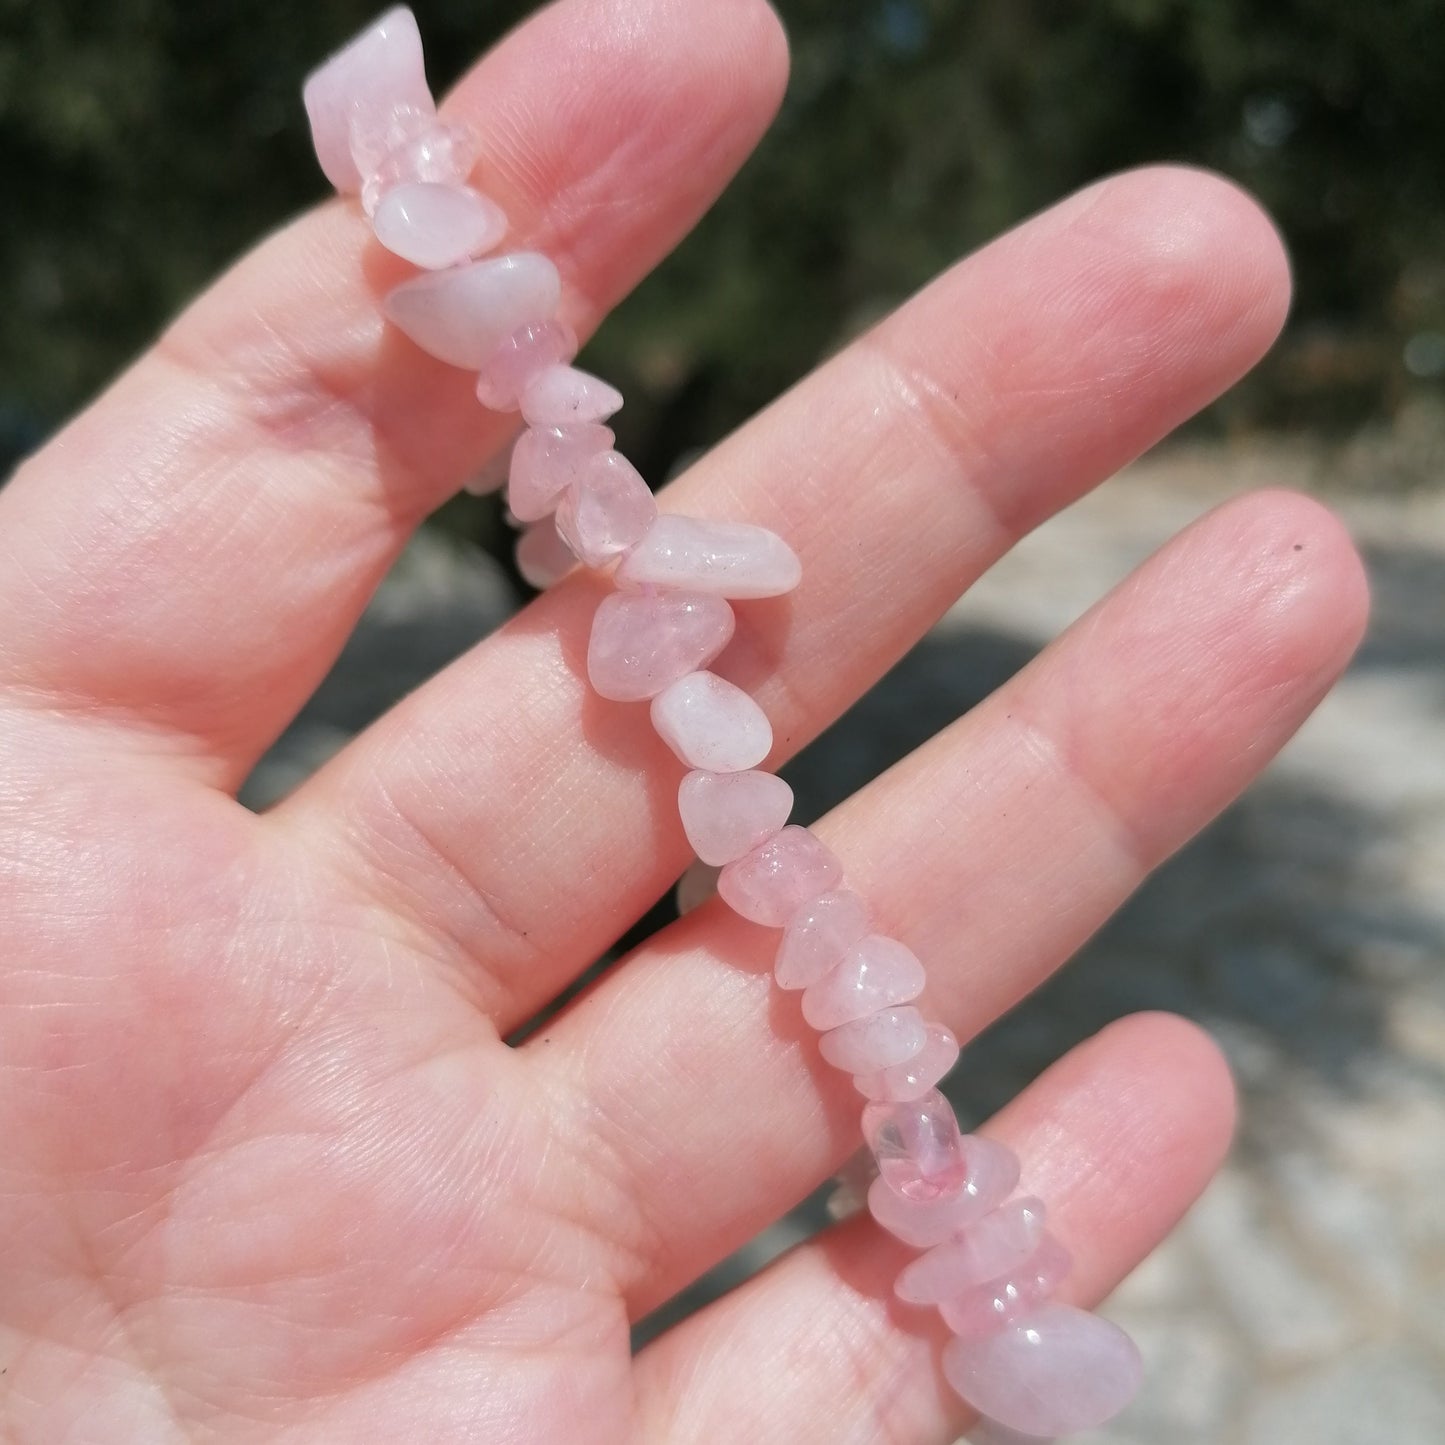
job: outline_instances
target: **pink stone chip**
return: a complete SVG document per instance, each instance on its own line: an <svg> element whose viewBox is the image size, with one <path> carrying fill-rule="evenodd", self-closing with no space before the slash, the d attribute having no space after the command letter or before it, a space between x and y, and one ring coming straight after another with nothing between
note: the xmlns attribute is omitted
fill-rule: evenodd
<svg viewBox="0 0 1445 1445"><path fill-rule="evenodd" d="M303 98L318 159L329 181L343 194L358 192L364 179L351 154L353 124L374 123L400 105L431 115L436 110L426 82L420 35L413 14L403 6L389 10L313 71L304 82Z"/></svg>
<svg viewBox="0 0 1445 1445"><path fill-rule="evenodd" d="M863 1109L862 1132L879 1165L881 1175L895 1191L911 1200L928 1201L956 1193L969 1176L960 1130L951 1104L935 1089L916 1101L893 1103L872 1102Z"/></svg>
<svg viewBox="0 0 1445 1445"><path fill-rule="evenodd" d="M1043 1236L1044 1206L1040 1200L1028 1198L1010 1201L992 1211L955 1238L938 1243L909 1263L899 1275L894 1287L898 1298L910 1304L935 1305L1021 1267L1035 1253Z"/></svg>
<svg viewBox="0 0 1445 1445"><path fill-rule="evenodd" d="M518 570L528 583L539 590L545 590L571 570L575 562L574 555L560 536L552 520L543 520L527 528L518 539L515 553Z"/></svg>
<svg viewBox="0 0 1445 1445"><path fill-rule="evenodd" d="M444 127L438 120L434 109L405 102L398 102L388 107L360 112L352 120L350 131L350 154L358 172L363 177L362 192L364 198L370 185L373 192L373 204L364 207L369 215L375 208L375 199L379 194L377 172L400 151L426 136L430 130ZM401 174L399 169L389 171L385 184L394 184ZM434 139L423 143L428 151ZM453 179L449 170L445 179Z"/></svg>
<svg viewBox="0 0 1445 1445"><path fill-rule="evenodd" d="M778 596L795 589L801 577L801 562L778 534L751 524L713 521L678 515L664 515L618 569L618 580L629 585L655 585L713 592L736 600Z"/></svg>
<svg viewBox="0 0 1445 1445"><path fill-rule="evenodd" d="M517 410L522 392L536 374L560 362L570 361L577 353L578 341L575 332L563 321L552 319L528 322L504 340L480 370L476 390L481 405L497 411Z"/></svg>
<svg viewBox="0 0 1445 1445"><path fill-rule="evenodd" d="M965 1163L965 1176L954 1190L929 1200L912 1199L896 1191L881 1175L870 1189L868 1202L870 1211L879 1225L904 1243L920 1249L940 1243L980 1219L1002 1204L1017 1186L1021 1167L1017 1156L1005 1146L980 1136L965 1136L961 1142Z"/></svg>
<svg viewBox="0 0 1445 1445"><path fill-rule="evenodd" d="M362 150L353 138L353 153L365 177L360 194L363 211L373 217L387 194L399 184L424 182L460 186L467 182L478 156L478 138L469 127L433 119L414 134L395 133L392 138L395 144L369 175L362 163Z"/></svg>
<svg viewBox="0 0 1445 1445"><path fill-rule="evenodd" d="M393 289L381 303L386 317L427 353L451 365L475 370L481 368L514 331L525 323L550 317L560 298L560 278L552 262L538 252L522 252L419 275Z"/></svg>
<svg viewBox="0 0 1445 1445"><path fill-rule="evenodd" d="M952 1070L959 1056L960 1048L954 1035L943 1025L931 1022L928 1026L928 1041L919 1053L904 1063L892 1068L854 1077L855 1087L869 1099L906 1102L918 1099L930 1091Z"/></svg>
<svg viewBox="0 0 1445 1445"><path fill-rule="evenodd" d="M532 425L564 425L570 423L604 421L622 408L623 395L609 384L588 373L570 365L557 364L541 370L529 382L521 395L521 410L526 421Z"/></svg>
<svg viewBox="0 0 1445 1445"><path fill-rule="evenodd" d="M793 790L780 776L758 771L720 772L697 770L689 772L680 783L678 801L680 819L689 842L703 863L719 866L732 862L777 833L785 825L793 804Z"/></svg>
<svg viewBox="0 0 1445 1445"><path fill-rule="evenodd" d="M789 921L779 946L774 966L775 980L779 987L790 990L806 988L839 963L849 948L866 934L868 926L867 906L855 892L839 889L814 899Z"/></svg>
<svg viewBox="0 0 1445 1445"><path fill-rule="evenodd" d="M782 928L803 905L837 886L843 873L840 862L807 828L790 824L769 840L724 868L719 878L718 892L731 909L749 920L770 927Z"/></svg>
<svg viewBox="0 0 1445 1445"><path fill-rule="evenodd" d="M1142 1363L1135 1343L1113 1323L1069 1305L1050 1304L983 1338L956 1338L948 1343L943 1352L943 1371L956 1392L973 1408L1007 1428L1040 1437L1053 1437L1095 1428L1115 1417L1134 1397L1142 1380Z"/></svg>
<svg viewBox="0 0 1445 1445"><path fill-rule="evenodd" d="M453 266L487 252L500 242L507 230L507 217L495 203L469 187L431 182L409 182L393 186L381 200L373 218L375 236L386 249L417 266L432 270Z"/></svg>
<svg viewBox="0 0 1445 1445"><path fill-rule="evenodd" d="M746 691L708 671L695 671L677 680L651 701L651 719L654 729L687 767L722 773L738 772L755 767L765 759L772 747L772 726L755 700Z"/></svg>
<svg viewBox="0 0 1445 1445"><path fill-rule="evenodd" d="M577 480L568 487L557 507L557 529L577 556L589 567L597 568L606 564L642 538L657 517L657 504L644 479L623 455L611 449L589 456Z"/></svg>
<svg viewBox="0 0 1445 1445"><path fill-rule="evenodd" d="M1046 1231L1031 1257L1014 1270L940 1304L940 1315L955 1335L976 1337L994 1331L1051 1298L1072 1269L1072 1260L1067 1250Z"/></svg>
<svg viewBox="0 0 1445 1445"><path fill-rule="evenodd" d="M888 1006L913 1002L922 992L927 979L922 963L902 942L880 935L870 935L857 942L837 966L806 989L801 1000L804 1018L814 1029L827 1030L860 1019Z"/></svg>
<svg viewBox="0 0 1445 1445"><path fill-rule="evenodd" d="M513 449L509 478L508 504L514 516L521 522L538 521L555 509L566 489L580 479L593 457L611 447L615 437L605 426L589 425L561 428L528 428L518 438Z"/></svg>
<svg viewBox="0 0 1445 1445"><path fill-rule="evenodd" d="M648 595L614 592L604 598L594 614L587 661L589 678L596 693L612 701L645 701L655 696L679 678L706 665L728 644L735 626L732 610L723 599L705 594L679 593Z"/></svg>
<svg viewBox="0 0 1445 1445"><path fill-rule="evenodd" d="M883 1009L863 1019L844 1024L819 1036L819 1051L825 1061L835 1068L850 1073L881 1069L899 1064L916 1054L923 1047L926 1037L925 1025L919 1010L910 1006Z"/></svg>

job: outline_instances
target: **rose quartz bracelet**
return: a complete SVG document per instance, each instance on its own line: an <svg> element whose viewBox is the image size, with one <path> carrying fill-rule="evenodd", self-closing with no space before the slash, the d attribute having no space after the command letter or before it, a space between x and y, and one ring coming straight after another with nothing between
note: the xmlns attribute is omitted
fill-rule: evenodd
<svg viewBox="0 0 1445 1445"><path fill-rule="evenodd" d="M996 1141L962 1136L952 1108L936 1086L959 1056L955 1037L913 1006L925 988L925 968L904 943L873 931L864 901L845 886L840 862L808 829L787 823L794 798L787 782L758 768L773 748L770 721L749 694L707 669L734 634L732 601L779 596L799 585L801 564L783 539L758 526L659 514L649 486L618 451L606 421L623 403L617 390L571 365L578 338L556 315L562 284L551 260L531 251L478 259L501 243L508 225L499 207L467 183L477 155L467 130L439 118L425 79L420 38L411 12L397 7L310 75L303 94L321 167L340 193L358 195L380 244L422 270L385 297L385 316L427 354L478 373L477 398L489 409L520 412L526 425L511 453L508 499L513 516L529 527L518 542L518 564L529 581L545 587L578 560L590 568L612 568L616 588L596 610L586 663L591 684L604 699L649 705L652 725L687 769L677 796L682 825L702 865L718 868L717 893L741 917L782 932L774 967L778 987L801 991L802 1010L827 1064L849 1073L863 1098L862 1133L879 1171L867 1191L868 1208L879 1225L919 1252L896 1279L899 1300L937 1309L953 1335L943 1352L943 1373L961 1397L996 1427L1032 1439L1099 1426L1127 1403L1140 1383L1140 1360L1131 1340L1112 1324L1051 1298L1071 1267L1068 1252L1046 1232L1043 1202L1012 1196L1021 1175L1017 1157Z"/></svg>

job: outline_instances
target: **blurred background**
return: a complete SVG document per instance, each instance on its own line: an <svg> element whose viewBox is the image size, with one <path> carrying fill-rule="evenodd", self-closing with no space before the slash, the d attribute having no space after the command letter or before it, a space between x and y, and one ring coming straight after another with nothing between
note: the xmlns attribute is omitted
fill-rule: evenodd
<svg viewBox="0 0 1445 1445"><path fill-rule="evenodd" d="M1110 1310L1138 1334L1152 1369L1145 1398L1100 1440L1169 1445L1439 1445L1445 1434L1445 686L1445 22L1437 0L1095 0L779 0L794 43L794 75L779 122L727 198L587 349L587 363L625 389L618 444L660 480L963 251L1102 172L1157 159L1217 167L1254 191L1275 214L1295 258L1298 301L1286 337L1255 374L1178 437L1033 537L963 601L901 667L789 769L805 819L822 812L988 692L1173 530L1230 493L1264 483L1324 494L1351 522L1371 565L1378 604L1370 638L1348 678L1258 788L1151 881L1070 970L973 1045L951 1086L966 1122L980 1119L1077 1040L1127 1010L1167 1006L1208 1025L1228 1049L1243 1088L1244 1122L1233 1162L1178 1235L1118 1293ZM0 230L0 476L88 397L209 277L260 233L323 195L297 94L303 72L373 15L377 0L0 0L0 150L8 179ZM494 498L449 504L396 569L331 680L252 780L247 798L260 806L283 791L402 692L521 604ZM531 7L515 0L415 0L437 89ZM821 1194L673 1307L664 1320L733 1282L822 1220Z"/></svg>

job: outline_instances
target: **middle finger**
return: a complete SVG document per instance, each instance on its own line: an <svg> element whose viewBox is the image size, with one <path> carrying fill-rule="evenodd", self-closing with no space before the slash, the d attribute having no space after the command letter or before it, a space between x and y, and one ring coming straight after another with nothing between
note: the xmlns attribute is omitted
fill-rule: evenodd
<svg viewBox="0 0 1445 1445"><path fill-rule="evenodd" d="M1115 176L1069 199L967 259L734 436L664 494L666 508L763 523L782 533L803 558L804 582L789 600L740 607L738 635L717 669L755 693L774 724L774 765L815 735L889 667L1018 536L1145 449L1243 374L1275 337L1288 301L1287 269L1274 229L1251 201L1216 177L1176 168ZM659 896L689 856L674 807L679 767L636 708L600 703L588 693L583 655L602 580L579 574L536 603L363 735L275 815L277 823L310 832L347 881L418 937L505 1031L543 1005Z"/></svg>

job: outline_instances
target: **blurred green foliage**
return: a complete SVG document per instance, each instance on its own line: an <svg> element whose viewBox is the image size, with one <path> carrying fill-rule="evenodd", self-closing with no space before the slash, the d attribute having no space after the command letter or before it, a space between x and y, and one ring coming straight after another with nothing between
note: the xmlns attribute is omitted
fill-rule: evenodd
<svg viewBox="0 0 1445 1445"><path fill-rule="evenodd" d="M1411 388L1436 385L1445 363L1445 130L1440 117L1445 31L1439 0L1093 0L780 0L794 48L793 78L780 122L717 211L594 343L592 358L645 400L624 436L656 474L682 447L715 437L955 256L1071 188L1121 166L1170 157L1217 167L1255 191L1279 219L1297 262L1298 300L1290 337L1272 362L1217 415L1232 422L1354 420L1398 403ZM0 349L0 427L40 433L78 405L223 264L261 232L322 194L297 93L303 72L371 16L377 0L0 0L0 139L6 173L0 264L8 299ZM437 88L531 7L515 0L416 0Z"/></svg>

